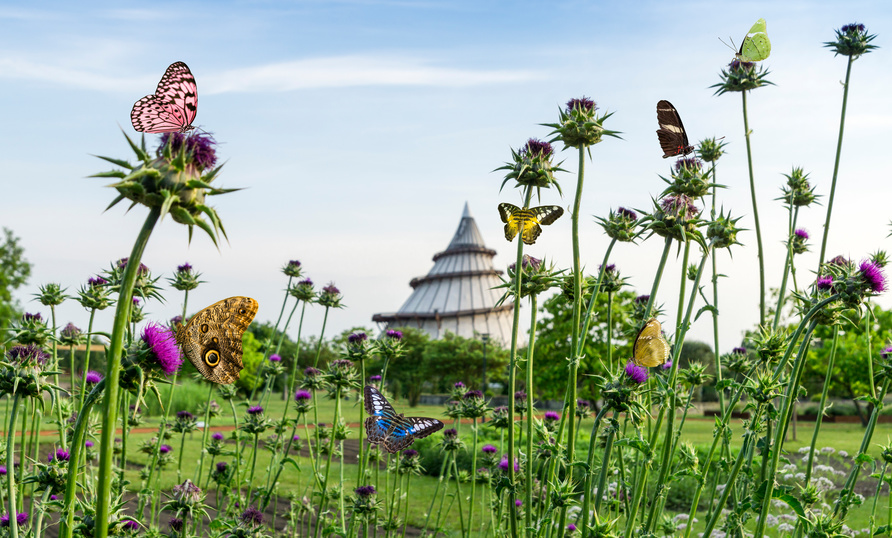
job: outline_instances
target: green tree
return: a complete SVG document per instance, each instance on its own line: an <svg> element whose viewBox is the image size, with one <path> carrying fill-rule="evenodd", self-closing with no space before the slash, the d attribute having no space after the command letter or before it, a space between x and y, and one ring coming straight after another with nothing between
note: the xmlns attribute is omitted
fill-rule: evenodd
<svg viewBox="0 0 892 538"><path fill-rule="evenodd" d="M557 293L543 302L540 310L545 314L541 316L535 347L534 370L536 396L542 399L563 399L567 376L567 359L570 355L570 339L572 320L572 305L563 294ZM580 372L578 393L581 398L595 399L597 395L591 375L604 375L607 365L607 293L600 293L593 311L579 372ZM631 291L621 291L613 294L612 307L612 338L614 362L623 368L631 352L632 342L638 330L638 321L633 319L635 293Z"/></svg>
<svg viewBox="0 0 892 538"><path fill-rule="evenodd" d="M12 320L21 316L22 310L20 303L12 297L12 292L26 283L31 271L31 264L24 258L24 248L19 245L20 239L16 237L10 229L3 227L3 241L0 245L0 328L9 327Z"/></svg>
<svg viewBox="0 0 892 538"><path fill-rule="evenodd" d="M478 389L482 384L483 344L479 338L464 338L448 331L442 339L430 341L424 349L423 359L428 382L432 384L432 391L437 392L448 392L456 381L461 381L470 389ZM486 346L487 370L487 380L493 380L503 376L508 362L508 351L491 340Z"/></svg>
<svg viewBox="0 0 892 538"><path fill-rule="evenodd" d="M403 335L402 342L406 350L406 354L388 365L387 377L386 381L395 396L407 398L409 405L415 407L418 403L427 375L424 360L424 351L430 340L428 334L418 329L410 327L397 328ZM367 375L381 374L383 367L383 361L375 357L367 366Z"/></svg>

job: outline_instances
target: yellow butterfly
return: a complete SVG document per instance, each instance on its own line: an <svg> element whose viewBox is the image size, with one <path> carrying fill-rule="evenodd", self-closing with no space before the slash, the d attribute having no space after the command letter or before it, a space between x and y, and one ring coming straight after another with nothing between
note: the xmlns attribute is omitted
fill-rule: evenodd
<svg viewBox="0 0 892 538"><path fill-rule="evenodd" d="M660 322L655 318L651 318L640 331L637 336L634 344L632 360L636 365L646 367L655 367L664 364L668 359L670 352L670 347L668 343L662 335Z"/></svg>
<svg viewBox="0 0 892 538"><path fill-rule="evenodd" d="M563 209L559 206L542 206L522 209L510 203L500 203L498 209L502 222L506 223L505 228L505 237L509 242L513 240L523 225L523 232L521 238L525 244L532 245L541 233L540 225L549 225L558 219L563 213Z"/></svg>

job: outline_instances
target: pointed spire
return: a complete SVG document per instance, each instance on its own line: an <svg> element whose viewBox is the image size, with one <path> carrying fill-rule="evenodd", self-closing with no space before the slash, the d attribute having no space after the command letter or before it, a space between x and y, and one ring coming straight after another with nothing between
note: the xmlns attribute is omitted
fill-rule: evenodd
<svg viewBox="0 0 892 538"><path fill-rule="evenodd" d="M466 200L464 207L462 215L462 218L473 218L470 212L468 203Z"/></svg>
<svg viewBox="0 0 892 538"><path fill-rule="evenodd" d="M461 220L454 236L447 248L447 251L458 248L473 246L485 248L484 242L474 219L470 214L469 205L466 201L463 211Z"/></svg>

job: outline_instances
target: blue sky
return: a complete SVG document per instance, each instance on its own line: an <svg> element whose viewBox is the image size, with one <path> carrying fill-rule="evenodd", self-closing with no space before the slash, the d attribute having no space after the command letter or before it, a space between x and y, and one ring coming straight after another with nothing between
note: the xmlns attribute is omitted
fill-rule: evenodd
<svg viewBox="0 0 892 538"><path fill-rule="evenodd" d="M41 308L29 300L39 284L55 280L75 291L87 278L129 252L146 210L104 209L115 196L103 180L86 177L109 168L93 155L129 157L121 129L133 137L128 115L133 102L152 91L168 64L178 60L188 63L200 87L197 124L217 137L225 167L219 183L246 189L214 201L230 236L218 249L198 234L189 246L185 228L167 219L156 229L143 260L157 274L167 275L188 260L209 281L190 296L191 311L231 295L248 295L260 300L259 320L276 320L286 279L278 270L290 259L299 259L315 283L334 282L343 292L346 309L329 316L328 335L355 326L372 327L372 313L396 310L410 294L409 279L425 274L453 234L466 200L501 269L514 248L504 241L496 209L500 201L519 202L516 190L498 191L502 175L493 172L530 136L543 137L569 97L591 96L602 110L616 112L606 126L624 133L595 147L587 171L582 213L582 259L594 272L608 241L591 217L621 206L645 209L662 190L671 162L662 159L656 137L655 103L667 98L679 109L692 141L724 135L729 149L718 168L722 204L753 230L739 95L713 96L709 87L733 55L717 38L739 42L756 18L765 17L773 47L766 65L776 86L755 91L749 100L756 179L770 287L780 284L787 213L775 200L792 166L804 167L826 202L833 162L846 60L821 47L843 23L865 22L881 49L855 61L829 252L861 259L880 248L890 250L889 161L892 9L885 2L425 2L306 2L0 3L0 166L4 196L0 197L0 223L18 234L34 267L31 283L16 294L31 312ZM758 269L753 231L739 236L746 246L722 255L721 348L727 352L757 320ZM620 245L611 259L641 294L649 290L662 245L653 239L636 247ZM570 220L567 216L548 228L528 252L570 264ZM799 285L809 282L816 263L825 208L812 206L799 219L812 236L813 252L797 257ZM564 197L544 192L543 203L568 206L572 201L576 155L565 151ZM664 277L661 298L668 313L675 310L680 261L672 259ZM181 298L171 291L165 304L150 303L146 309L154 319L165 320L179 311ZM86 326L87 314L74 300L60 307L59 320ZM691 338L711 341L711 323L705 317L692 328ZM322 311L317 306L306 319L305 333L318 334ZM98 324L111 324L109 311Z"/></svg>

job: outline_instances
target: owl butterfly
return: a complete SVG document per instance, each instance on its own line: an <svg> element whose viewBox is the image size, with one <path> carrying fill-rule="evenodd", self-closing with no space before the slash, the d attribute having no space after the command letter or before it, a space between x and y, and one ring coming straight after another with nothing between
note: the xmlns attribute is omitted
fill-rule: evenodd
<svg viewBox="0 0 892 538"><path fill-rule="evenodd" d="M743 40L740 48L736 55L738 60L749 62L755 62L764 60L769 57L771 50L771 44L768 38L766 21L760 17L750 29L747 35Z"/></svg>
<svg viewBox="0 0 892 538"><path fill-rule="evenodd" d="M563 213L563 209L559 206L542 206L522 209L510 203L500 203L498 209L501 219L505 223L505 237L511 243L523 225L523 232L521 238L525 244L532 245L542 232L540 225L549 225L558 219Z"/></svg>
<svg viewBox="0 0 892 538"><path fill-rule="evenodd" d="M175 62L169 66L160 81L156 89L155 94L146 96L135 103L131 111L131 119L133 127L137 131L149 133L188 132L194 129L191 124L197 114L197 86L194 78L187 65L182 62Z"/></svg>
<svg viewBox="0 0 892 538"><path fill-rule="evenodd" d="M242 336L258 311L259 303L252 298L236 296L217 302L194 315L186 325L180 324L176 327L176 339L186 357L207 380L220 384L230 384L237 380L243 367L242 358Z"/></svg>
<svg viewBox="0 0 892 538"><path fill-rule="evenodd" d="M368 443L381 445L385 451L392 454L403 450L412 444L415 439L423 438L443 428L444 424L440 421L432 418L412 417L406 417L402 414L397 414L393 408L379 390L370 385L366 385L364 391L364 406L370 416L365 421Z"/></svg>
<svg viewBox="0 0 892 538"><path fill-rule="evenodd" d="M662 149L664 153L663 158L667 158L680 155L686 155L694 151L695 148L689 144L688 138L679 114L673 105L669 102L665 100L660 100L657 104L657 113L659 128L656 132Z"/></svg>
<svg viewBox="0 0 892 538"><path fill-rule="evenodd" d="M670 347L667 341L662 335L660 322L656 318L651 318L639 332L634 343L632 360L636 365L644 367L655 367L664 364L669 357Z"/></svg>

